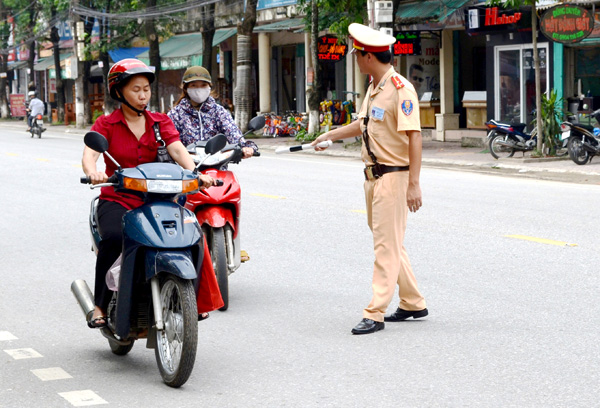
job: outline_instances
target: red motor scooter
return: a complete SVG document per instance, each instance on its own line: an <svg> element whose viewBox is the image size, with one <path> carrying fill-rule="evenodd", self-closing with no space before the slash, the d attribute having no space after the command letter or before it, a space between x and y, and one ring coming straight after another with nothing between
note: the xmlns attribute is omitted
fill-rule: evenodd
<svg viewBox="0 0 600 408"><path fill-rule="evenodd" d="M207 240L214 268L224 304L219 310L224 311L228 309L228 276L239 268L241 263L239 225L240 213L241 188L233 172L224 168L229 163L239 163L243 157L242 148L239 144L227 144L219 153L204 157L204 147L208 141L200 141L187 146L187 150L192 156L197 164L197 170L218 180L218 185L202 190L198 193L187 196L185 207L195 213L197 219ZM257 116L250 121L246 134L263 128L265 124L265 116ZM260 152L255 152L253 156L259 156ZM225 137L218 135L214 137Z"/></svg>

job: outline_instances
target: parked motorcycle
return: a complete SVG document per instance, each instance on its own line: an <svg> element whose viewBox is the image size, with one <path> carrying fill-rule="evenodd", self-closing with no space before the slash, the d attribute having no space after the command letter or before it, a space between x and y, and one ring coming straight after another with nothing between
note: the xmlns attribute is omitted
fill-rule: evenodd
<svg viewBox="0 0 600 408"><path fill-rule="evenodd" d="M512 157L516 151L524 152L534 150L537 146L537 129L535 126L530 134L525 131L526 123L509 124L498 122L494 120L490 120L484 124L489 132L487 138L489 149L492 156L497 159ZM556 148L558 156L566 154L569 138L568 134L562 132L559 138ZM551 149L544 145L544 154L547 154Z"/></svg>
<svg viewBox="0 0 600 408"><path fill-rule="evenodd" d="M123 217L123 249L117 288L107 310L107 325L99 330L107 338L112 352L118 355L125 355L130 351L137 339L147 338L146 348L154 348L159 370L164 382L171 387L179 387L187 381L192 371L196 355L200 297L198 276L202 271L212 267L201 229L193 213L175 202L176 196L196 193L199 187L197 173L169 163L149 163L124 169L107 153L108 140L96 132L88 132L84 138L85 145L96 151L105 154L119 167L106 183L94 185L90 188L114 186L117 192L125 192L137 195L145 200L141 207L128 211ZM94 312L94 303L90 289L84 280L75 280L70 287L88 321ZM95 197L89 218L93 249L97 247L101 238L98 228ZM226 143L223 139L216 138L206 143L205 149L208 155L220 151ZM90 183L89 178L83 177L81 183Z"/></svg>
<svg viewBox="0 0 600 408"><path fill-rule="evenodd" d="M191 144L187 148L197 164L197 170L223 182L222 186L214 186L210 188L188 196L185 207L194 213L207 239L214 268L224 304L219 310L223 311L227 310L229 303L228 276L239 268L241 264L239 227L241 192L240 186L233 172L221 168L229 163L239 163L243 158L242 147L238 144L228 144L219 152L209 157L203 157L198 153L198 148L202 148L210 142L213 138L208 141L201 141ZM265 126L265 116L259 116L252 119L244 136ZM254 156L259 156L260 152L255 152Z"/></svg>
<svg viewBox="0 0 600 408"><path fill-rule="evenodd" d="M570 117L570 121L564 122L560 125L563 132L563 136L567 136L569 138L568 147L569 156L573 162L579 165L584 165L590 161L596 155L600 155L600 137L595 135L593 126L576 123L575 124L574 117ZM591 115L596 121L600 123L600 110L596 110Z"/></svg>
<svg viewBox="0 0 600 408"><path fill-rule="evenodd" d="M42 114L37 114L35 118L33 118L30 130L31 136L32 138L37 135L38 138L41 138L41 134L46 131L46 127L45 129L43 125L44 125L43 118Z"/></svg>
<svg viewBox="0 0 600 408"><path fill-rule="evenodd" d="M527 125L524 123L510 124L502 123L492 119L485 123L488 132L487 139L491 155L496 159L512 157L516 151L520 151L524 152L533 150L537 144L537 128L534 128L530 134L526 133L525 129Z"/></svg>

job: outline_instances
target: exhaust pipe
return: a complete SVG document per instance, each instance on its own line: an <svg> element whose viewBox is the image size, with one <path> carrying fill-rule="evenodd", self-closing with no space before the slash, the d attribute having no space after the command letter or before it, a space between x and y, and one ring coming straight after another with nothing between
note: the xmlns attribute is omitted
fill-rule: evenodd
<svg viewBox="0 0 600 408"><path fill-rule="evenodd" d="M91 320L95 306L92 294L90 289L85 280L79 280L72 281L71 290L79 305L87 321Z"/></svg>

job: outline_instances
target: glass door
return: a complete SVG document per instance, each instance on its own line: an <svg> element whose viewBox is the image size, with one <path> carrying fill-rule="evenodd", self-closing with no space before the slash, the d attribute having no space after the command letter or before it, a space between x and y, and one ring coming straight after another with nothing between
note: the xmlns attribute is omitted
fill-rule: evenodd
<svg viewBox="0 0 600 408"><path fill-rule="evenodd" d="M531 43L522 45L500 46L495 47L495 119L505 122L520 122L528 124L528 129L532 128L531 123L533 119L532 112L535 108L535 73L533 57L533 49ZM540 58L541 86L541 91L546 94L549 90L548 75L548 43L539 43L538 48L538 54Z"/></svg>

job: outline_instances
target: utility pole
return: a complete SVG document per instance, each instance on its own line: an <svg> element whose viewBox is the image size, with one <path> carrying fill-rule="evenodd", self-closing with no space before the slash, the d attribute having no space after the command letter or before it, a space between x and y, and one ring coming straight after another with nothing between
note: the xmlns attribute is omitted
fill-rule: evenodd
<svg viewBox="0 0 600 408"><path fill-rule="evenodd" d="M86 124L85 122L84 101L84 87L85 85L83 79L83 64L81 61L84 57L84 24L78 15L73 13L72 18L73 30L72 28L73 38L73 47L74 51L71 64L71 75L75 80L75 98L74 103L75 107L76 123L76 128L84 128ZM74 7L78 4L79 0L73 0Z"/></svg>

